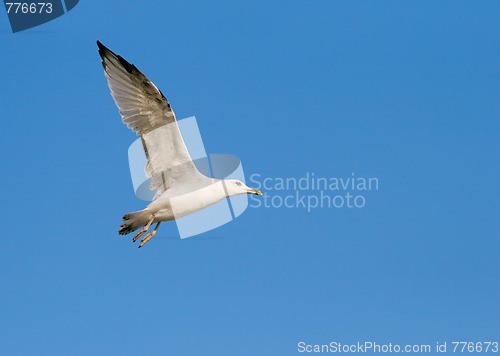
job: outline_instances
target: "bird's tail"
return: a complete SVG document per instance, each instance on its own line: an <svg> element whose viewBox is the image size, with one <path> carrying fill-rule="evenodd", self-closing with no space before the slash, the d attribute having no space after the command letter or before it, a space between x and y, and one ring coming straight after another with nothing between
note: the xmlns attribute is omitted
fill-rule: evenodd
<svg viewBox="0 0 500 356"><path fill-rule="evenodd" d="M152 215L150 212L145 209L135 212L128 213L123 216L123 220L119 230L119 234L124 235L128 234L133 231L146 225L150 219Z"/></svg>

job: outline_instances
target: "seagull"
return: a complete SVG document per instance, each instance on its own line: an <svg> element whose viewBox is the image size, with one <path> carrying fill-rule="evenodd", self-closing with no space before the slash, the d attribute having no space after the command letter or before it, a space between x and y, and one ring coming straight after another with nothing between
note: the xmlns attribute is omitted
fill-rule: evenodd
<svg viewBox="0 0 500 356"><path fill-rule="evenodd" d="M215 179L204 175L197 169L190 156L179 129L174 112L164 95L146 76L133 65L97 41L98 51L102 60L102 64L109 88L120 113L124 124L140 137L147 161L145 168L146 175L150 180L150 189L156 192L151 203L142 210L125 214L118 233L124 235L140 229L131 241L135 242L145 234L140 243L139 248L145 245L156 233L161 222L174 220L200 210L231 196L246 194L263 195L260 190L251 188L238 180L227 180ZM147 233L153 223L157 223L153 230Z"/></svg>

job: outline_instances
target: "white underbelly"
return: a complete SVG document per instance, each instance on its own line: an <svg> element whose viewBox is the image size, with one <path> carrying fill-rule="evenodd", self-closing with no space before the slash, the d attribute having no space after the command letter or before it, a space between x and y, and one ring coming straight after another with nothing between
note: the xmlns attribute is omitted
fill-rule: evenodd
<svg viewBox="0 0 500 356"><path fill-rule="evenodd" d="M156 210L154 222L173 220L201 210L226 198L226 194L223 185L219 182L197 190L192 192L173 197L161 196L147 207Z"/></svg>

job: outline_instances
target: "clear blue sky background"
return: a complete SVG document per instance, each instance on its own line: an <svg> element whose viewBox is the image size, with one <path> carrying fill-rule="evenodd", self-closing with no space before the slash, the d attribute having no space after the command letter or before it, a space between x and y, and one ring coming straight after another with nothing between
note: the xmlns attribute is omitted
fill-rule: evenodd
<svg viewBox="0 0 500 356"><path fill-rule="evenodd" d="M294 355L299 341L311 343L374 341L381 343L434 343L438 341L491 341L500 339L499 137L500 133L500 4L496 1L138 1L82 1L69 14L37 28L12 35L4 10L0 15L1 66L1 185L2 247L0 251L0 352L6 355ZM141 250L116 233L123 213L144 207L134 196L128 171L127 148L136 137L124 127L106 85L95 43L97 39L135 64L163 90L180 118L196 114L208 153L232 153L242 159L247 176L255 172L265 177L301 177L308 171L324 177L378 176L381 189L368 194L364 209L250 209L232 223L193 239L175 240L175 223L164 223L157 237Z"/></svg>

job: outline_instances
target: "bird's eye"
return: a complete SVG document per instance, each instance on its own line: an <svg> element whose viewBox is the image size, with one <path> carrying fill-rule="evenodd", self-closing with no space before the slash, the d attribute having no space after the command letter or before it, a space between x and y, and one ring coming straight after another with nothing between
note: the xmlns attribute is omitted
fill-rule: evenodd
<svg viewBox="0 0 500 356"><path fill-rule="evenodd" d="M241 186L242 183L240 182L236 182L236 185Z"/></svg>

